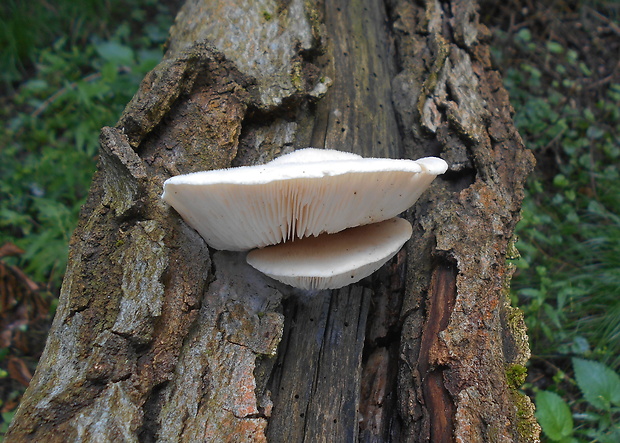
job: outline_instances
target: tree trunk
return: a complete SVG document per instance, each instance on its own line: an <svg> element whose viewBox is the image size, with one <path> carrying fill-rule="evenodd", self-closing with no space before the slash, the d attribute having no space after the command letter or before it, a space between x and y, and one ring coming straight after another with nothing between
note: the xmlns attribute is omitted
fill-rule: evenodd
<svg viewBox="0 0 620 443"><path fill-rule="evenodd" d="M312 441L363 442L536 441L539 433L530 400L518 392L529 353L522 315L508 303L512 233L519 214L524 179L534 164L514 127L507 94L490 62L487 29L478 22L477 5L470 1L328 1L188 0L177 17L164 61L147 76L115 128L102 129L100 163L71 244L69 262L58 309L43 356L11 426L7 441ZM410 158L437 155L449 162L450 171L438 178L406 216L414 225L414 236L395 258L372 277L351 286L310 296L275 282L250 268L241 253L214 251L160 199L163 181L175 174L265 162L281 154L306 146L332 148L375 157Z"/></svg>

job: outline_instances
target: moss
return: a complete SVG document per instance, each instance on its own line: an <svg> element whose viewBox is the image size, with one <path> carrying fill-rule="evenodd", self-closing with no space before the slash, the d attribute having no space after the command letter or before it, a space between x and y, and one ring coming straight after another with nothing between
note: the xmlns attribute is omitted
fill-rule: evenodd
<svg viewBox="0 0 620 443"><path fill-rule="evenodd" d="M516 408L516 430L518 434L518 442L526 442L539 441L541 429L534 415L535 409L533 402L530 398L519 390L525 381L527 374L527 370L525 366L518 364L512 364L507 367L506 372L506 377L508 384L512 401Z"/></svg>
<svg viewBox="0 0 620 443"><path fill-rule="evenodd" d="M503 319L506 329L505 334L507 338L505 342L505 354L508 363L522 366L526 364L529 359L531 354L529 346L529 342L527 334L527 330L523 313L519 308L510 306L509 292L506 290L505 295Z"/></svg>
<svg viewBox="0 0 620 443"><path fill-rule="evenodd" d="M314 42L313 45L320 53L323 53L325 49L323 42L325 41L324 30L324 22L322 15L317 6L317 2L309 0L304 0L304 8L311 27Z"/></svg>
<svg viewBox="0 0 620 443"><path fill-rule="evenodd" d="M526 395L515 390L512 392L513 402L517 409L516 414L517 421L516 426L518 436L517 441L522 442L529 442L540 441L541 428L534 415L535 408L530 398Z"/></svg>
<svg viewBox="0 0 620 443"><path fill-rule="evenodd" d="M535 408L530 398L519 390L525 382L527 375L527 370L525 366L530 356L529 344L523 312L517 307L510 306L510 284L515 264L508 261L520 257L515 244L517 240L514 235L508 243L506 253L507 262L503 288L504 307L503 318L505 325L506 333L515 349L505 355L509 363L505 369L506 380L512 401L516 408L516 423L517 441L522 442L539 441L541 429L534 415Z"/></svg>
<svg viewBox="0 0 620 443"><path fill-rule="evenodd" d="M527 368L520 364L510 364L506 370L506 378L509 385L513 389L518 389L522 386L525 381L527 374Z"/></svg>
<svg viewBox="0 0 620 443"><path fill-rule="evenodd" d="M270 21L273 17L273 15L267 11L264 11L262 14L264 19L267 21Z"/></svg>
<svg viewBox="0 0 620 443"><path fill-rule="evenodd" d="M514 234L509 241L507 246L506 255L506 259L509 260L515 260L521 258L520 252L516 246L516 242L518 241L518 237Z"/></svg>
<svg viewBox="0 0 620 443"><path fill-rule="evenodd" d="M534 415L534 406L530 398L519 390L525 382L527 375L527 370L525 364L529 358L530 354L529 346L523 314L520 309L509 306L508 301L506 297L506 302L505 319L508 332L513 337L516 348L513 356L513 362L507 365L505 371L506 381L514 404L516 408L516 428L518 435L517 441L524 442L539 441L541 429ZM509 282L505 292L508 298Z"/></svg>

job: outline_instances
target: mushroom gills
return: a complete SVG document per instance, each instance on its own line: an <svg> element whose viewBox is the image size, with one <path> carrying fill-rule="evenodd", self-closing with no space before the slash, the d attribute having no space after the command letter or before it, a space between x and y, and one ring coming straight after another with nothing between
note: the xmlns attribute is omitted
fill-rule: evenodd
<svg viewBox="0 0 620 443"><path fill-rule="evenodd" d="M309 237L289 242L254 250L248 253L247 262L256 269L280 282L305 290L336 289L357 282L373 273L397 253L412 234L411 223L401 218L394 218L380 222L351 228L333 234L322 234L316 237Z"/></svg>
<svg viewBox="0 0 620 443"><path fill-rule="evenodd" d="M437 175L442 174L447 168L446 162L439 158L429 157L417 160L363 158L355 154L323 149L306 148L280 157L267 164L193 173L170 178L164 184L163 199L176 209L189 225L196 229L211 247L222 250L247 250L318 235L324 233L335 233L351 227L379 222L394 217L412 206Z"/></svg>

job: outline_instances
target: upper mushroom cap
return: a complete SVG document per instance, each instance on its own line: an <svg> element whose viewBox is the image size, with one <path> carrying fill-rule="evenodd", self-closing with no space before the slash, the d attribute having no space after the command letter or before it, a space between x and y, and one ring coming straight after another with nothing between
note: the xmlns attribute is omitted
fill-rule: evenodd
<svg viewBox="0 0 620 443"><path fill-rule="evenodd" d="M247 262L256 269L281 282L303 289L336 289L356 282L373 273L398 252L405 242L411 237L412 229L410 222L400 218L393 218L381 222L352 228L333 234L323 234L317 237L311 237L254 250L248 253Z"/></svg>
<svg viewBox="0 0 620 443"><path fill-rule="evenodd" d="M188 223L199 232L209 245L217 249L232 250L246 250L325 233L335 233L350 227L374 223L394 217L411 206L437 175L446 171L448 165L441 159L430 157L418 161L386 159L363 158L355 154L319 149L303 149L281 157L267 164L201 172L173 177L164 182L163 199L175 208Z"/></svg>

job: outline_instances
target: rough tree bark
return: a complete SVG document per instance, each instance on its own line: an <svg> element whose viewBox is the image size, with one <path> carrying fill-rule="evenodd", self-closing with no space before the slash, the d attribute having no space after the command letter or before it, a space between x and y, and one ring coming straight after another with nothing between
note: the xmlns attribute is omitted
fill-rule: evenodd
<svg viewBox="0 0 620 443"><path fill-rule="evenodd" d="M70 259L55 320L42 359L11 426L7 441L390 441L415 442L536 441L539 432L529 399L518 393L529 352L522 317L508 302L511 238L519 213L524 180L534 162L515 130L506 92L489 58L488 30L479 22L475 2L464 0L439 1L375 0L310 2L302 0L188 0L178 15L163 62L147 76L115 128L102 129L100 163L71 244ZM258 274L245 264L243 254L212 251L160 198L164 179L180 173L258 163L305 146L334 148L377 157L410 158L438 154L451 166L406 216L415 225L413 238L397 257L372 277L356 285L310 297Z"/></svg>

